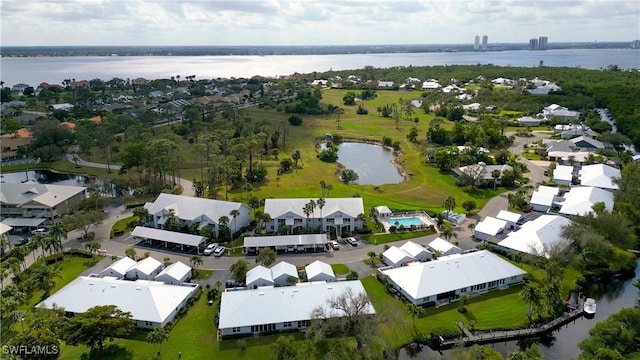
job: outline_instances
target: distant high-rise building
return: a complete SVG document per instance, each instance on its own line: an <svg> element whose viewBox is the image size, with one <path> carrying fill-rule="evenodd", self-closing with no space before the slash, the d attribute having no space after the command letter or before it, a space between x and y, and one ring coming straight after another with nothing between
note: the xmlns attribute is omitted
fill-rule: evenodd
<svg viewBox="0 0 640 360"><path fill-rule="evenodd" d="M538 42L538 49L541 50L547 50L548 38L549 37L544 36L540 36Z"/></svg>
<svg viewBox="0 0 640 360"><path fill-rule="evenodd" d="M480 36L478 35L475 36L474 49L477 50L480 48Z"/></svg>
<svg viewBox="0 0 640 360"><path fill-rule="evenodd" d="M538 48L538 39L534 38L533 38L529 40L529 50L537 50Z"/></svg>
<svg viewBox="0 0 640 360"><path fill-rule="evenodd" d="M487 50L488 48L488 37L487 35L483 35L482 39L482 43L481 48L483 50Z"/></svg>
<svg viewBox="0 0 640 360"><path fill-rule="evenodd" d="M633 42L632 40L631 47L634 48L640 48L640 40L634 40Z"/></svg>

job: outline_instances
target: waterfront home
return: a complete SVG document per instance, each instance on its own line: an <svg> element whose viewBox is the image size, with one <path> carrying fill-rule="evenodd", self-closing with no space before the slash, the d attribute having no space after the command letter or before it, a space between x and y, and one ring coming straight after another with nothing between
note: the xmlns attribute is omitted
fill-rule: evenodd
<svg viewBox="0 0 640 360"><path fill-rule="evenodd" d="M349 292L355 296L366 293L359 279L354 281L299 283L295 286L258 288L253 290L229 291L223 292L221 296L218 329L218 339L228 339L265 333L299 331L309 327L315 309L324 308L327 315L332 318L345 316L341 310L328 308L328 301ZM362 314L375 314L375 310L369 302L361 311Z"/></svg>
<svg viewBox="0 0 640 360"><path fill-rule="evenodd" d="M542 215L536 219L523 224L519 230L508 234L503 240L496 239L497 243L492 243L502 250L514 253L525 253L537 256L550 257L552 253L562 250L570 243L561 236L562 229L566 226L570 224L570 220L566 217L555 215Z"/></svg>
<svg viewBox="0 0 640 360"><path fill-rule="evenodd" d="M603 164L594 164L592 165L583 165L579 171L579 177L580 185L587 186L591 186L608 190L614 190L619 188L615 181L621 178L621 173L619 169Z"/></svg>
<svg viewBox="0 0 640 360"><path fill-rule="evenodd" d="M322 208L316 205L309 214L309 217L305 212L305 208L312 200L317 204L318 198L265 199L264 212L269 214L272 220L266 224L266 228L267 232L271 232L276 231L285 225L289 234L296 233L307 227L320 227L322 233L328 233L332 231L338 234L348 234L363 227L364 223L363 221L364 209L362 197L353 198L324 198L325 204Z"/></svg>
<svg viewBox="0 0 640 360"><path fill-rule="evenodd" d="M393 287L397 290L410 302L415 305L446 304L459 299L461 295L483 293L496 289L503 289L522 282L525 271L492 253L487 250L441 257L439 259L423 263L414 263L410 265L392 269L380 270L382 274L387 276Z"/></svg>
<svg viewBox="0 0 640 360"><path fill-rule="evenodd" d="M614 197L612 192L591 186L584 187L578 186L580 187L572 187L569 192L565 193L559 212L560 214L569 215L585 215L593 211L593 206L597 203L602 202L605 206L605 211L613 211Z"/></svg>
<svg viewBox="0 0 640 360"><path fill-rule="evenodd" d="M233 232L237 231L244 227L248 226L251 216L251 208L240 203L192 197L162 193L158 196L154 202L148 202L144 206L151 216L151 223L153 227L163 229L171 222L176 222L182 226L189 226L193 223L198 223L198 231L206 226L211 227L213 234L218 237L220 226L219 221L222 216L228 217L228 222L227 227ZM233 211L237 211L238 215L234 216L230 214Z"/></svg>
<svg viewBox="0 0 640 360"><path fill-rule="evenodd" d="M179 311L186 306L188 299L196 292L197 286L180 286L170 285L160 282L141 280L133 281L121 280L111 277L98 278L94 277L80 276L64 287L37 305L38 308L63 308L67 314L73 315L83 313L96 306L114 305L124 312L129 312L137 328L151 329L163 326L174 320Z"/></svg>

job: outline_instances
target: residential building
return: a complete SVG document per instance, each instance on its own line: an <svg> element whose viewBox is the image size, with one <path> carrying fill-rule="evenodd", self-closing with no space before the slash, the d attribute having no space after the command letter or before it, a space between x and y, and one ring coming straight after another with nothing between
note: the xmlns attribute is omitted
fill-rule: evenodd
<svg viewBox="0 0 640 360"><path fill-rule="evenodd" d="M507 222L505 229L516 229L524 218L522 214L517 213L506 210L500 210L496 217L497 219L505 221Z"/></svg>
<svg viewBox="0 0 640 360"><path fill-rule="evenodd" d="M416 261L413 257L400 248L395 246L390 246L387 250L383 252L382 257L383 262L390 267L394 268L407 265L410 263Z"/></svg>
<svg viewBox="0 0 640 360"><path fill-rule="evenodd" d="M477 223L473 230L473 234L474 238L484 241L503 232L507 226L507 221L488 216L481 221Z"/></svg>
<svg viewBox="0 0 640 360"><path fill-rule="evenodd" d="M578 120L580 116L580 113L576 111L571 111L567 108L561 106L557 104L553 104L544 108L543 109L542 114L546 120L556 119L561 120L569 121L574 120Z"/></svg>
<svg viewBox="0 0 640 360"><path fill-rule="evenodd" d="M327 234L300 234L298 235L285 235L263 236L245 236L243 246L243 252L249 255L258 253L260 249L271 249L277 252L322 252L326 250L327 238Z"/></svg>
<svg viewBox="0 0 640 360"><path fill-rule="evenodd" d="M213 234L218 237L220 226L219 221L222 216L227 217L229 221L227 225L232 232L234 232L248 226L251 216L251 209L247 206L240 203L192 197L162 193L158 196L154 202L148 202L144 206L152 217L152 221L153 227L164 229L169 221L175 221L184 226L189 226L193 223L198 223L198 230L206 226L211 227ZM231 215L232 210L240 213L235 217Z"/></svg>
<svg viewBox="0 0 640 360"><path fill-rule="evenodd" d="M561 234L564 227L570 224L570 220L566 217L555 215L542 215L536 219L523 224L519 230L508 234L506 238L500 241L496 245L501 249L512 252L526 253L537 256L542 256L549 258L551 254L568 246L569 244L568 240L564 239Z"/></svg>
<svg viewBox="0 0 640 360"><path fill-rule="evenodd" d="M377 206L374 208L376 213L379 218L387 218L393 215L393 212L386 206Z"/></svg>
<svg viewBox="0 0 640 360"><path fill-rule="evenodd" d="M599 149L604 149L605 147L604 143L603 143L598 140L591 137L585 136L579 136L568 140L571 142L578 148L585 151L591 151Z"/></svg>
<svg viewBox="0 0 640 360"><path fill-rule="evenodd" d="M377 88L381 90L390 90L394 88L394 82L392 81L378 81L378 85Z"/></svg>
<svg viewBox="0 0 640 360"><path fill-rule="evenodd" d="M159 281L167 284L176 285L181 285L184 283L189 282L192 276L192 271L191 267L179 261L166 267L155 277L155 281Z"/></svg>
<svg viewBox="0 0 640 360"><path fill-rule="evenodd" d="M423 246L411 241L408 241L399 248L408 254L417 261L424 262L429 261L432 257L432 253Z"/></svg>
<svg viewBox="0 0 640 360"><path fill-rule="evenodd" d="M58 110L69 111L73 109L74 107L74 105L69 103L62 103L60 104L54 104L50 106L50 109L54 111Z"/></svg>
<svg viewBox="0 0 640 360"><path fill-rule="evenodd" d="M295 286L263 288L253 290L231 291L224 292L221 297L218 330L218 337L223 340L232 338L284 331L293 331L306 329L311 323L313 311L318 308L324 308L329 317L341 317L345 315L341 310L328 308L328 301L349 292L355 296L367 293L359 280L354 281L299 283ZM362 311L363 314L376 314L373 307L369 302Z"/></svg>
<svg viewBox="0 0 640 360"><path fill-rule="evenodd" d="M247 288L254 289L260 287L268 286L272 286L274 283L271 270L265 266L259 265L248 271L246 275L246 279L245 283Z"/></svg>
<svg viewBox="0 0 640 360"><path fill-rule="evenodd" d="M480 48L480 36L478 35L476 35L474 41L474 50L479 50Z"/></svg>
<svg viewBox="0 0 640 360"><path fill-rule="evenodd" d="M537 49L540 50L547 50L548 46L548 37L544 36L540 36L538 41L538 45Z"/></svg>
<svg viewBox="0 0 640 360"><path fill-rule="evenodd" d="M532 210L540 212L547 212L552 208L555 201L560 191L560 188L540 185L536 191L534 191L531 197L530 205Z"/></svg>
<svg viewBox="0 0 640 360"><path fill-rule="evenodd" d="M15 159L19 157L19 150L21 147L25 147L29 145L33 139L32 135L30 130L26 128L20 128L16 132L3 134L0 136L1 146L0 157L0 161Z"/></svg>
<svg viewBox="0 0 640 360"><path fill-rule="evenodd" d="M332 268L329 264L316 260L310 264L305 267L305 270L308 282L321 281L334 281L336 278L334 272Z"/></svg>
<svg viewBox="0 0 640 360"><path fill-rule="evenodd" d="M289 234L300 232L301 229L309 227L319 227L323 233L335 232L338 234L349 234L364 226L363 220L359 215L364 214L363 199L359 198L324 198L325 204L321 209L316 205L308 216L304 213L305 206L313 200L316 204L318 199L301 198L281 199L265 199L264 212L269 214L273 220L266 225L266 231L271 232L276 231L285 225Z"/></svg>
<svg viewBox="0 0 640 360"><path fill-rule="evenodd" d="M159 261L151 257L147 257L139 261L126 271L125 279L139 280L137 279L146 280L153 280L161 271L164 265Z"/></svg>
<svg viewBox="0 0 640 360"><path fill-rule="evenodd" d="M494 181L499 185L501 184L501 180L503 175L506 170L512 171L514 169L509 165L488 165L481 161L480 163L461 167L452 170L453 176L461 182L473 181L476 186L482 185L487 183L491 183ZM494 179L493 175L494 170L499 172L499 177Z"/></svg>
<svg viewBox="0 0 640 360"><path fill-rule="evenodd" d="M517 120L520 126L538 126L542 123L543 119L536 118L528 116L524 116L517 119Z"/></svg>
<svg viewBox="0 0 640 360"><path fill-rule="evenodd" d="M3 183L0 189L0 210L4 218L20 218L41 219L48 224L53 224L54 220L78 210L82 200L86 198L86 187L74 186L40 184L31 182L23 183ZM16 223L15 226L27 226Z"/></svg>
<svg viewBox="0 0 640 360"><path fill-rule="evenodd" d="M529 40L529 45L528 49L531 50L538 50L538 39L534 38L533 38Z"/></svg>
<svg viewBox="0 0 640 360"><path fill-rule="evenodd" d="M430 252L439 256L448 256L456 254L460 254L464 251L461 248L453 244L448 241L438 237L432 241L428 244L427 248Z"/></svg>
<svg viewBox="0 0 640 360"><path fill-rule="evenodd" d="M427 79L429 80L425 80L422 84L422 90L436 90L441 88L441 86L437 80L433 79Z"/></svg>
<svg viewBox="0 0 640 360"><path fill-rule="evenodd" d="M55 307L63 308L67 314L80 314L96 306L114 305L124 312L129 312L137 328L152 329L166 325L173 320L180 310L186 306L188 299L196 292L197 286L181 286L169 285L159 282L142 280L132 281L121 280L111 277L105 277L101 278L80 276L64 287L40 303L35 307L51 309Z"/></svg>
<svg viewBox="0 0 640 360"><path fill-rule="evenodd" d="M615 181L621 178L621 173L619 169L603 164L594 164L592 165L584 165L579 171L579 177L580 185L585 186L591 186L608 190L614 190L620 188Z"/></svg>
<svg viewBox="0 0 640 360"><path fill-rule="evenodd" d="M585 215L593 211L593 205L599 202L604 203L606 211L613 211L614 197L612 192L598 188L589 186L584 187L572 187L564 196L564 200L559 211L560 214L569 215Z"/></svg>
<svg viewBox="0 0 640 360"><path fill-rule="evenodd" d="M447 256L424 263L415 263L411 265L387 270L381 270L382 274L387 276L394 288L400 292L407 300L416 305L445 304L459 299L462 294L471 294L483 293L495 289L503 289L522 282L525 271L506 261L491 252L485 250L470 253Z"/></svg>
<svg viewBox="0 0 640 360"><path fill-rule="evenodd" d="M109 265L109 266L100 273L102 277L113 277L117 279L124 279L126 275L128 270L133 267L136 263L136 261L128 257L124 257Z"/></svg>
<svg viewBox="0 0 640 360"><path fill-rule="evenodd" d="M271 272L274 285L278 286L282 286L293 285L299 281L299 277L297 269L295 265L282 261L277 264L271 267Z"/></svg>
<svg viewBox="0 0 640 360"><path fill-rule="evenodd" d="M481 49L485 51L488 50L488 37L487 35L483 35L482 38Z"/></svg>
<svg viewBox="0 0 640 360"><path fill-rule="evenodd" d="M562 185L571 186L573 178L574 167L569 165L557 165L553 172L553 182L558 185Z"/></svg>

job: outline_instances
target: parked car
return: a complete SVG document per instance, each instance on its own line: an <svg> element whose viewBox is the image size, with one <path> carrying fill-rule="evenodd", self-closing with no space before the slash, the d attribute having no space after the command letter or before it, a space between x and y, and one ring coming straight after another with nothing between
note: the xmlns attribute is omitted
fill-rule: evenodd
<svg viewBox="0 0 640 360"><path fill-rule="evenodd" d="M28 244L30 240L29 238L23 238L15 242L14 246L22 246Z"/></svg>
<svg viewBox="0 0 640 360"><path fill-rule="evenodd" d="M349 237L344 240L349 244L353 246L357 246L358 244L357 239L353 237Z"/></svg>
<svg viewBox="0 0 640 360"><path fill-rule="evenodd" d="M330 245L334 250L338 250L339 248L339 243L336 241L330 241Z"/></svg>
<svg viewBox="0 0 640 360"><path fill-rule="evenodd" d="M48 233L48 230L44 228L38 228L32 231L31 232L32 235L35 235L39 233L45 235L49 234Z"/></svg>
<svg viewBox="0 0 640 360"><path fill-rule="evenodd" d="M214 250L213 254L215 257L219 257L223 255L226 250L227 249L223 246L219 246Z"/></svg>
<svg viewBox="0 0 640 360"><path fill-rule="evenodd" d="M204 251L203 254L208 256L214 253L215 250L218 246L218 244L214 244L216 243L212 244L207 245L207 246Z"/></svg>
<svg viewBox="0 0 640 360"><path fill-rule="evenodd" d="M225 283L225 288L230 288L243 287L246 285L242 282L240 282L233 280L227 280Z"/></svg>

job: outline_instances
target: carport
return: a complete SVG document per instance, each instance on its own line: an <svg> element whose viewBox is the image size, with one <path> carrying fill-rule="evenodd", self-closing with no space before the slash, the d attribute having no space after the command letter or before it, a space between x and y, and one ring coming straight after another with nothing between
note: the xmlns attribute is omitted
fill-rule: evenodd
<svg viewBox="0 0 640 360"><path fill-rule="evenodd" d="M278 252L301 252L308 251L317 252L326 250L327 238L327 234L303 234L299 235L269 236L244 237L243 252L246 254L255 254L262 248L270 248Z"/></svg>
<svg viewBox="0 0 640 360"><path fill-rule="evenodd" d="M24 230L25 229L29 231L33 229L36 229L47 220L44 218L5 218L1 223L8 226L12 227L16 231Z"/></svg>
<svg viewBox="0 0 640 360"><path fill-rule="evenodd" d="M185 251L185 246L187 246L187 250L192 250L189 248L194 248L199 255L200 251L205 242L205 237L197 235L188 234L169 231L152 228L137 226L131 234L133 237L145 239L152 245L158 245L166 247L164 248L169 248L170 244L179 247L180 251Z"/></svg>

